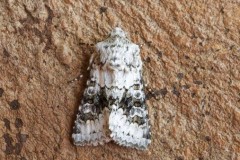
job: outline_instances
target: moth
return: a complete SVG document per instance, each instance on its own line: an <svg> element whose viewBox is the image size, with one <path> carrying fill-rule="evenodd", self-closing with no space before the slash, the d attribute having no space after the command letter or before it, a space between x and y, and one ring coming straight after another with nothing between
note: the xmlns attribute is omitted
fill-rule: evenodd
<svg viewBox="0 0 240 160"><path fill-rule="evenodd" d="M73 143L78 146L91 145L95 146L99 144L103 144L112 140L120 145L140 149L146 149L151 142L150 137L151 139L150 125L147 108L145 101L144 85L142 75L142 63L140 55L140 50L139 46L133 43L128 39L126 33L120 28L118 27L113 29L109 37L105 40L96 44L96 52L91 55L89 68L90 70L90 77L87 82L87 86L84 92L83 98L79 107L72 134Z"/></svg>

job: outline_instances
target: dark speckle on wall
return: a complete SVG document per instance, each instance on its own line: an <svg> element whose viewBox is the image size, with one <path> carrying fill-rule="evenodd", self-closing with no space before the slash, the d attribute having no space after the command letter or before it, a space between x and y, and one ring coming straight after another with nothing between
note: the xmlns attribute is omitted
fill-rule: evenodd
<svg viewBox="0 0 240 160"><path fill-rule="evenodd" d="M0 90L0 97L2 97L2 96L4 92L4 91L1 87Z"/></svg>
<svg viewBox="0 0 240 160"><path fill-rule="evenodd" d="M18 110L20 108L20 104L19 104L18 100L12 100L14 101L10 102L10 108L13 110Z"/></svg>

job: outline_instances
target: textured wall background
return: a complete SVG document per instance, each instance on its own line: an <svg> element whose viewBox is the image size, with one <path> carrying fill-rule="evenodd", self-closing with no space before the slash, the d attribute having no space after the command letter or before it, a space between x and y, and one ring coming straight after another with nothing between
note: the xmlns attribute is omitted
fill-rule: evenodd
<svg viewBox="0 0 240 160"><path fill-rule="evenodd" d="M240 1L236 0L145 0L124 1L120 0L90 1L78 0L50 0L1 0L0 6L0 159L19 159L23 160L42 159L67 159L72 160L103 159L126 160L124 159L148 160L172 159L181 160L187 159L212 160L229 159L240 160ZM148 151L139 151L122 147L112 143L97 147L76 147L71 144L70 137L75 116L85 85L88 76L87 67L90 56L94 51L92 44L105 39L107 35L117 24L128 32L133 42L143 45L141 49L141 54L144 61L144 77L147 84L148 101L150 116L152 124L152 143ZM79 80L71 82L75 77ZM82 74L83 78L77 78Z"/></svg>

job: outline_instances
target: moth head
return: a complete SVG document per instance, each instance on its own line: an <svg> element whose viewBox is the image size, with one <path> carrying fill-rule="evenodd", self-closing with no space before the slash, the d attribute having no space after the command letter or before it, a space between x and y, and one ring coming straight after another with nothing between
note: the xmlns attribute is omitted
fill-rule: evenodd
<svg viewBox="0 0 240 160"><path fill-rule="evenodd" d="M112 37L113 36L117 36L121 37L126 38L126 33L119 27L117 27L113 29L110 35Z"/></svg>

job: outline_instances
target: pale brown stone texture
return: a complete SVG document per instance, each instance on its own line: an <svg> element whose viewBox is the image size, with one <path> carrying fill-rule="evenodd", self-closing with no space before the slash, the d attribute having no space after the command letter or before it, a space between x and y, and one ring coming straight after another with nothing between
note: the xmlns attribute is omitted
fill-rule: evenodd
<svg viewBox="0 0 240 160"><path fill-rule="evenodd" d="M144 160L174 160L197 159L201 160L240 159L240 1L236 0L170 0L162 1L152 0L116 1L50 0L23 0L1 0L0 6L0 159L17 159L24 160L41 159L85 160L106 159L123 160L127 159ZM94 51L93 44L106 38L107 34L116 26L120 26L128 33L133 42L141 45L141 55L144 62L144 78L147 85L146 91L148 96L147 102L152 126L152 143L147 151L140 151L119 146L112 142L108 144L96 147L75 147L71 141L71 135L73 123L83 92L88 75L87 66L91 55ZM82 74L83 78L77 78Z"/></svg>

